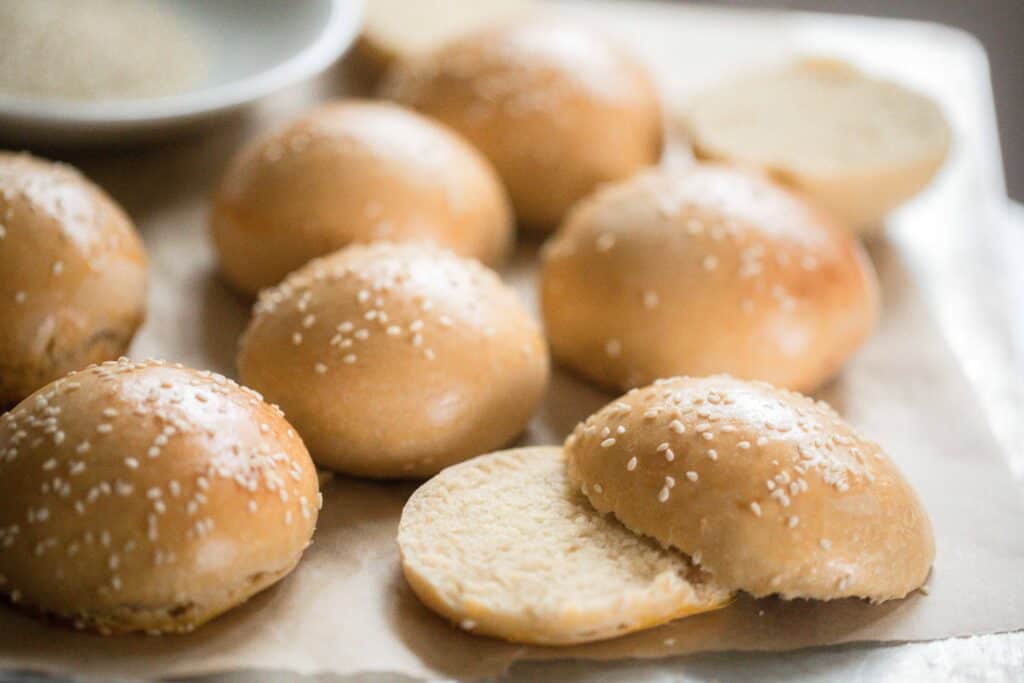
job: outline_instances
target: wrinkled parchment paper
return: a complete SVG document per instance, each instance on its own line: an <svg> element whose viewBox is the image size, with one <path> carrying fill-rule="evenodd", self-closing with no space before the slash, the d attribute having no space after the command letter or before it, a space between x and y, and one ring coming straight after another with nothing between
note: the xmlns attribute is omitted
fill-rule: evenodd
<svg viewBox="0 0 1024 683"><path fill-rule="evenodd" d="M314 543L296 573L248 603L187 637L105 639L51 627L4 607L0 608L0 669L33 669L90 677L156 678L237 669L264 669L342 673L385 671L424 676L465 677L495 675L519 658L594 658L654 657L714 650L778 650L846 642L922 640L1024 628L1024 535L1019 530L1024 508L974 394L928 312L911 262L915 240L904 238L917 220L956 220L978 210L968 197L981 174L963 145L929 195L901 215L895 236L870 245L882 280L885 304L881 325L869 343L820 395L889 451L919 491L934 521L938 552L927 593L875 607L855 600L825 603L740 600L728 608L608 642L565 649L527 648L464 634L420 606L401 578L394 538L399 512L415 484L383 484L337 477L324 485L325 502ZM314 83L280 94L251 115L154 148L69 157L121 201L140 226L152 259L151 316L132 350L133 357L160 356L232 375L236 339L247 321L249 303L219 282L205 231L205 199L231 153L255 132L344 87L337 71ZM693 82L706 80L735 63L778 56L780 32L792 29L790 21L773 15L754 15L634 6L629 10L572 8L617 31L658 69L668 101ZM612 398L561 372L556 372L547 398L522 443L557 443L582 418ZM505 274L534 307L533 264L538 244L526 242Z"/></svg>

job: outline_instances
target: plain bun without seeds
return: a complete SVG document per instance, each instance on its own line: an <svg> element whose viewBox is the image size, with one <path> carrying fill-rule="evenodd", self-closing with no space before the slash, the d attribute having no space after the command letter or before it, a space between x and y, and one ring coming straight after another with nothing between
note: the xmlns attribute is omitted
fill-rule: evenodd
<svg viewBox="0 0 1024 683"><path fill-rule="evenodd" d="M877 602L903 597L926 582L935 552L931 521L914 491L889 457L873 442L866 440L823 403L758 382L745 382L724 376L704 378L671 378L630 392L581 423L565 442L570 476L598 511L612 514L628 528L687 554L720 585L760 597L769 595L826 600L857 596Z"/></svg>
<svg viewBox="0 0 1024 683"><path fill-rule="evenodd" d="M419 242L439 245L494 267L503 263L514 241L512 209L495 171L476 149L450 129L417 113L385 102L346 100L322 105L252 142L231 162L213 198L210 221L222 273L234 287L251 294L280 282L289 273L313 259L349 245L380 240Z"/></svg>
<svg viewBox="0 0 1024 683"><path fill-rule="evenodd" d="M219 375L155 361L139 362L120 360L76 372L45 386L0 419L0 592L17 605L105 634L132 632L171 633L188 632L281 579L295 567L311 539L320 505L316 470L302 442L278 409L262 401L259 395Z"/></svg>
<svg viewBox="0 0 1024 683"><path fill-rule="evenodd" d="M872 331L878 314L879 296L875 272L862 247L822 212L757 173L715 165L699 165L689 169L653 170L605 187L576 206L558 233L543 248L541 272L541 296L544 319L554 358L601 385L624 390L668 376L725 373L809 392L834 375Z"/></svg>
<svg viewBox="0 0 1024 683"><path fill-rule="evenodd" d="M130 218L106 193L71 167L23 154L0 152L0 410L11 406L49 382L92 363L114 359L125 352L146 314L147 257Z"/></svg>
<svg viewBox="0 0 1024 683"><path fill-rule="evenodd" d="M550 372L547 350L541 331L511 288L480 263L425 245L378 243L353 246L312 262L260 296L251 323L241 338L237 364L242 381L283 407L321 467L360 477L415 478L431 476L447 465L505 446L522 432L544 394Z"/></svg>

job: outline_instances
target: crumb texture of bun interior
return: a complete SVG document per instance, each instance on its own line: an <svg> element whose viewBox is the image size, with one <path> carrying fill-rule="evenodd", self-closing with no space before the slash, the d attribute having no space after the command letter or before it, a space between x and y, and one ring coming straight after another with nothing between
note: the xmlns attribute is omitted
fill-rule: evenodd
<svg viewBox="0 0 1024 683"><path fill-rule="evenodd" d="M671 378L631 391L582 422L565 442L570 476L599 511L613 513L626 527L688 554L721 585L760 597L776 593L785 598L835 599L855 596L878 602L904 597L926 581L935 553L931 522L919 499L891 459L876 444L863 438L824 403L762 383L717 376L706 378Z"/></svg>
<svg viewBox="0 0 1024 683"><path fill-rule="evenodd" d="M313 262L289 276L281 285L263 292L239 347L238 366L242 380L284 408L320 466L354 476L424 478L455 462L502 447L522 432L544 393L549 373L548 351L540 329L510 288L485 266L438 248L411 244L378 243L350 247Z"/></svg>
<svg viewBox="0 0 1024 683"><path fill-rule="evenodd" d="M311 540L320 504L317 475L304 445L277 408L265 403L258 394L218 375L156 361L136 362L120 359L73 373L40 389L0 419L0 592L17 605L99 633L185 633L245 600L290 572Z"/></svg>
<svg viewBox="0 0 1024 683"><path fill-rule="evenodd" d="M927 186L944 163L953 135L940 107L928 97L891 82L871 78L846 63L826 58L804 58L773 70L751 73L695 94L682 115L698 156L756 167L801 190L853 230L866 233L879 229L886 214Z"/></svg>
<svg viewBox="0 0 1024 683"><path fill-rule="evenodd" d="M147 258L131 220L107 194L70 166L30 156L0 151L0 409L12 406L37 389L63 375L96 362L115 359L126 350L145 315L147 272Z"/></svg>
<svg viewBox="0 0 1024 683"><path fill-rule="evenodd" d="M215 194L211 214L211 228L222 272L232 285L251 294L280 282L287 274L311 260L348 245L379 240L421 242L439 245L492 266L501 265L512 246L514 224L509 200L493 167L466 141L446 127L415 112L384 102L344 100L322 105L252 142L231 162Z"/></svg>
<svg viewBox="0 0 1024 683"><path fill-rule="evenodd" d="M597 513L567 477L564 455L559 447L522 448L485 455L446 469L416 490L403 511L398 536L404 574L414 591L426 605L465 630L517 642L547 645L566 645L610 638L685 616L722 607L730 601L731 593L713 584L681 554L633 534L615 520Z"/></svg>
<svg viewBox="0 0 1024 683"><path fill-rule="evenodd" d="M397 65L382 85L381 93L438 119L463 134L491 160L508 189L520 226L545 231L554 230L570 206L602 183L624 178L658 161L662 147L661 111L656 87L644 67L599 33L546 16L503 22L458 39L421 58Z"/></svg>
<svg viewBox="0 0 1024 683"><path fill-rule="evenodd" d="M873 330L880 306L876 274L863 248L828 217L758 173L711 164L678 170L652 170L604 188L578 204L542 252L541 295L545 324L555 359L600 384L622 390L645 385L661 377L723 373L811 392L835 373Z"/></svg>

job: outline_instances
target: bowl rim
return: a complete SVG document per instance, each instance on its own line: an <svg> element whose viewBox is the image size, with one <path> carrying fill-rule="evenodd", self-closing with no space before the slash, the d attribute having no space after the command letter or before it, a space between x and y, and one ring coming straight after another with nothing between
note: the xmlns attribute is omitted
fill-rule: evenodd
<svg viewBox="0 0 1024 683"><path fill-rule="evenodd" d="M318 74L332 64L350 47L362 25L364 0L327 0L329 9L328 19L314 39L300 51L268 68L232 81L164 97L98 102L86 102L16 97L0 95L0 116L13 117L43 125L84 125L157 123L201 116L234 109Z"/></svg>

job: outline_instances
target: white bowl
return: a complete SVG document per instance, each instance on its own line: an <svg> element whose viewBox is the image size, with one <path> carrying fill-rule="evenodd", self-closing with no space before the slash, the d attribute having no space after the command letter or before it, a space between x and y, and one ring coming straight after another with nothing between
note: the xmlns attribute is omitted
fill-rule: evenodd
<svg viewBox="0 0 1024 683"><path fill-rule="evenodd" d="M85 102L21 98L0 95L0 144L75 145L156 138L173 129L230 112L280 89L310 77L330 66L351 44L359 30L364 0L160 0L164 7L195 28L196 39L207 55L206 78L194 87L177 95L141 100Z"/></svg>

